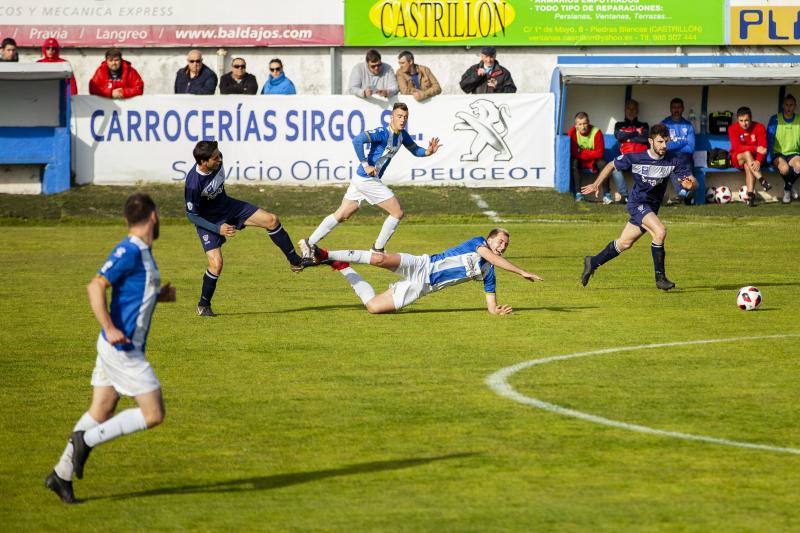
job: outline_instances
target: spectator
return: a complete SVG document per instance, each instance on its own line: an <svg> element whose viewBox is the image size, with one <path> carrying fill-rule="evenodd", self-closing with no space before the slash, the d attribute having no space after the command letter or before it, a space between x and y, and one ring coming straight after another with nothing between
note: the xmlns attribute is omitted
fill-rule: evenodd
<svg viewBox="0 0 800 533"><path fill-rule="evenodd" d="M112 48L106 51L105 60L97 69L89 83L89 94L116 99L124 99L142 95L144 84L139 74L130 62L122 59L122 52L116 48Z"/></svg>
<svg viewBox="0 0 800 533"><path fill-rule="evenodd" d="M219 83L220 94L243 94L254 95L258 93L258 84L255 76L246 71L246 62L242 57L237 57L232 60L232 70L222 76Z"/></svg>
<svg viewBox="0 0 800 533"><path fill-rule="evenodd" d="M60 57L60 43L54 38L47 38L42 45L42 51L43 57L36 62L70 62ZM75 80L74 75L69 78L70 94L74 95L78 93L76 81Z"/></svg>
<svg viewBox="0 0 800 533"><path fill-rule="evenodd" d="M691 175L694 171L693 158L695 143L695 133L692 123L683 117L684 103L681 99L676 97L670 101L670 115L661 122L669 129L670 139L667 144L667 151L676 155L681 164L686 166ZM672 175L671 179L677 195L671 199L670 203L681 203L690 204L693 196L694 191L689 191L682 187L679 179Z"/></svg>
<svg viewBox="0 0 800 533"><path fill-rule="evenodd" d="M600 129L591 125L588 114L584 112L580 112L575 115L574 126L567 132L570 138L571 190L575 196L575 201L584 201L584 196L580 191L581 172L596 174L607 164L602 158L605 148L603 135ZM613 201L610 192L610 186L605 181L604 188L603 204L609 204Z"/></svg>
<svg viewBox="0 0 800 533"><path fill-rule="evenodd" d="M800 121L795 113L796 101L794 95L788 94L783 98L782 112L771 117L767 127L768 149L773 166L777 168L785 183L782 201L785 205L797 198L797 193L793 191L793 185L800 175Z"/></svg>
<svg viewBox="0 0 800 533"><path fill-rule="evenodd" d="M619 145L620 154L637 153L648 150L649 125L638 120L639 105L637 100L630 99L625 102L624 114L625 112L625 121L615 122L614 131L614 135ZM627 196L627 183L622 172L615 168L612 172L612 176L616 184L621 195Z"/></svg>
<svg viewBox="0 0 800 533"><path fill-rule="evenodd" d="M186 94L209 95L214 94L217 86L218 79L216 73L211 69L203 64L202 55L200 51L195 49L190 51L187 57L187 66L177 71L174 90L175 94Z"/></svg>
<svg viewBox="0 0 800 533"><path fill-rule="evenodd" d="M18 58L17 45L16 41L12 37L7 37L2 40L2 44L0 44L0 62L18 62Z"/></svg>
<svg viewBox="0 0 800 533"><path fill-rule="evenodd" d="M269 62L269 73L267 81L262 89L261 94L296 95L296 89L292 81L286 77L283 69L282 60L275 58Z"/></svg>
<svg viewBox="0 0 800 533"><path fill-rule="evenodd" d="M747 107L740 107L737 111L737 121L729 127L728 132L731 145L730 155L732 167L744 170L747 190L747 196L746 203L751 207L755 205L755 180L758 179L766 191L772 187L761 174L761 167L767 155L767 147L766 130L763 124L753 121L751 110Z"/></svg>
<svg viewBox="0 0 800 533"><path fill-rule="evenodd" d="M413 54L409 51L404 51L399 54L398 59L399 67L396 74L397 82L400 94L407 95L413 95L417 101L421 101L442 93L439 82L428 67L421 65L415 63Z"/></svg>
<svg viewBox="0 0 800 533"><path fill-rule="evenodd" d="M379 95L387 98L395 95L398 91L396 76L389 65L382 63L380 54L377 50L371 49L366 54L366 62L355 65L351 73L349 83L349 87L350 94L365 98L375 95Z"/></svg>
<svg viewBox="0 0 800 533"><path fill-rule="evenodd" d="M517 89L514 83L510 72L502 67L496 60L496 49L490 46L486 46L481 49L479 63L468 68L461 78L460 85L462 89L465 93L479 94L490 93L515 93Z"/></svg>

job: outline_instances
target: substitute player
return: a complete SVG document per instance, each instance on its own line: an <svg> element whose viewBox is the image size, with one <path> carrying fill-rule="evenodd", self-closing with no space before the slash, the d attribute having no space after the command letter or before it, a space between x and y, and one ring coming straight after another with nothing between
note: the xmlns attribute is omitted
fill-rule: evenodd
<svg viewBox="0 0 800 533"><path fill-rule="evenodd" d="M475 237L439 254L416 256L404 253L386 253L356 250L330 251L323 249L313 250L321 262L329 262L334 269L342 273L370 313L387 313L394 312L412 303L423 296L450 286L472 280L483 281L488 312L492 314L503 315L512 313L510 305L497 305L496 292L495 266L519 275L530 281L542 281L541 277L517 267L502 256L509 243L509 233L506 229L496 228L491 231L487 237ZM350 266L351 262L376 266L393 271L403 279L394 283L382 294L376 295L374 289Z"/></svg>
<svg viewBox="0 0 800 533"><path fill-rule="evenodd" d="M91 406L78 421L59 461L45 480L45 485L54 492L66 503L76 503L72 485L73 474L80 480L83 476L84 465L92 448L121 436L154 427L164 420L164 408L160 384L150 364L145 357L145 346L156 301L175 301L175 289L168 284L160 289L160 275L150 249L159 232L159 220L153 200L146 194L137 193L130 196L125 203L124 212L129 231L128 236L117 245L87 288L90 306L102 329L97 340L97 358L91 381L93 388ZM133 397L139 408L128 409L114 415L120 395ZM106 291L111 286L112 290L110 310L107 306Z"/></svg>
<svg viewBox="0 0 800 533"><path fill-rule="evenodd" d="M224 183L226 178L222 165L223 158L216 141L199 141L192 152L197 164L188 172L185 183L186 216L194 225L208 260L208 268L204 274L200 298L197 305L197 314L201 316L216 316L211 307L211 302L223 265L221 249L227 238L235 235L236 231L248 226L257 226L265 229L273 243L280 248L289 262L292 271L299 272L305 267L313 264L313 259L304 260L295 251L290 237L281 224L277 216L249 203L229 197L226 193Z"/></svg>
<svg viewBox="0 0 800 533"><path fill-rule="evenodd" d="M666 236L666 228L657 216L670 177L673 173L685 189L692 191L697 187L697 182L687 167L676 154L667 154L667 144L670 140L668 128L662 124L656 124L650 129L648 137L649 149L643 152L622 154L604 168L593 183L583 187L581 193L586 194L594 193L597 197L603 183L615 169L620 171L631 170L634 178L633 188L628 200L627 207L630 217L618 239L610 242L598 255L585 257L581 283L586 286L595 270L632 246L645 232L649 232L652 238L651 249L654 265L656 285L659 289L670 290L676 285L665 276L665 256L664 243Z"/></svg>
<svg viewBox="0 0 800 533"><path fill-rule="evenodd" d="M433 155L440 147L439 138L432 138L427 149L420 148L405 130L408 119L408 109L405 103L394 103L389 125L363 132L355 137L352 142L357 156L361 163L345 194L340 207L333 213L325 218L308 239L303 239L298 243L304 258L313 257L312 248L335 228L340 223L350 218L359 208L362 201L366 200L369 204L381 207L388 215L372 248L375 252L383 252L387 243L397 228L404 214L399 202L392 191L380 180L390 162L402 145L418 158ZM370 145L369 151L365 156L364 147L366 143Z"/></svg>

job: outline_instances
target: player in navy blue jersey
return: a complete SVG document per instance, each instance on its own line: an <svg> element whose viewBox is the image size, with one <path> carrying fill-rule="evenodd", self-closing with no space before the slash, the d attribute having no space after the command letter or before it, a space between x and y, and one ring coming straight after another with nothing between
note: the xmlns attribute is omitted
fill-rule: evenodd
<svg viewBox="0 0 800 533"><path fill-rule="evenodd" d="M431 138L427 149L417 146L405 129L408 119L408 109L405 103L394 103L390 125L363 132L355 137L352 142L360 164L357 170L357 176L353 178L338 209L324 219L308 239L303 239L298 243L304 259L312 257L312 248L327 235L340 223L350 218L359 208L362 201L366 200L369 204L378 206L388 213L380 232L372 247L374 251L383 252L386 245L398 226L404 214L399 202L394 194L381 180L391 160L399 150L402 145L417 157L429 156L436 152L440 146L438 137ZM363 152L366 144L370 146L368 153Z"/></svg>
<svg viewBox="0 0 800 533"><path fill-rule="evenodd" d="M188 173L185 182L186 217L196 226L197 233L208 260L208 268L204 275L200 298L197 305L197 313L201 316L216 316L211 307L211 302L223 265L221 249L227 238L235 235L236 231L248 226L257 226L265 229L273 243L280 248L289 262L292 271L298 272L307 266L313 265L313 259L303 259L295 251L290 237L281 224L277 216L249 203L229 197L226 193L224 186L226 177L222 164L223 158L216 141L200 141L195 146L193 154L196 164Z"/></svg>
<svg viewBox="0 0 800 533"><path fill-rule="evenodd" d="M611 242L597 255L585 257L581 283L585 287L596 269L632 246L645 232L649 232L652 238L651 250L654 266L656 285L659 289L670 290L676 285L665 276L665 255L664 244L667 230L657 215L670 177L673 173L684 189L691 191L697 187L697 182L687 165L675 154L667 154L667 144L670 140L668 128L661 123L651 127L648 138L649 149L643 152L622 154L604 168L593 183L582 188L581 193L586 194L594 193L597 197L603 183L614 169L622 171L629 170L633 173L634 185L628 199L627 207L630 217L618 239Z"/></svg>
<svg viewBox="0 0 800 533"><path fill-rule="evenodd" d="M175 301L175 289L168 284L160 288L160 275L151 251L152 242L158 238L159 223L155 204L147 194L135 193L127 199L124 210L129 230L128 236L118 244L87 287L90 306L101 328L97 341L97 355L91 382L93 389L91 405L78 421L59 461L45 480L45 485L54 492L66 503L76 503L72 486L73 473L78 479L82 479L84 466L90 451L96 446L121 436L154 427L163 421L164 409L160 383L145 355L145 346L156 301ZM114 414L120 395L134 397L139 407ZM110 309L107 305L106 293L110 286L112 290Z"/></svg>
<svg viewBox="0 0 800 533"><path fill-rule="evenodd" d="M342 274L370 313L389 313L394 312L412 303L421 297L444 288L469 281L482 281L486 299L487 309L491 314L504 315L512 312L511 305L497 305L495 266L516 274L530 281L542 281L541 277L518 267L502 256L509 244L509 233L505 229L495 228L485 237L476 237L438 254L417 256L404 253L394 253L388 254L363 250L328 251L319 247L313 250L319 262L328 263ZM403 279L394 283L382 294L376 295L374 289L350 266L350 262L377 266L392 271Z"/></svg>

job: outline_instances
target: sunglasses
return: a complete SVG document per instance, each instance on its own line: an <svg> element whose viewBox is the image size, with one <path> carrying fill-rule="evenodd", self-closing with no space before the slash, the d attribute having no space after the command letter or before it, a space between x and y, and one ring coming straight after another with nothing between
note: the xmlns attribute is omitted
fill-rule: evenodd
<svg viewBox="0 0 800 533"><path fill-rule="evenodd" d="M196 59L194 60L188 60L189 63L202 63L202 59Z"/></svg>
<svg viewBox="0 0 800 533"><path fill-rule="evenodd" d="M53 46L49 46L44 49L49 50L55 50L58 48Z"/></svg>
<svg viewBox="0 0 800 533"><path fill-rule="evenodd" d="M242 69L246 68L246 65L244 64L235 64L237 65L232 65L232 67L237 69L241 68Z"/></svg>
<svg viewBox="0 0 800 533"><path fill-rule="evenodd" d="M370 69L374 69L381 68L379 67L383 64L379 62L380 63L369 63L368 66Z"/></svg>
<svg viewBox="0 0 800 533"><path fill-rule="evenodd" d="M271 67L268 69L273 72L280 72L282 69L282 67L273 68Z"/></svg>

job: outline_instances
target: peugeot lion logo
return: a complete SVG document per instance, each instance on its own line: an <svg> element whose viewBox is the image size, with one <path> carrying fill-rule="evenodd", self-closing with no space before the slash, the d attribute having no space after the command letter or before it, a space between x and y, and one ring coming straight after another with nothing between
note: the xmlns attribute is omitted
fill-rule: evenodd
<svg viewBox="0 0 800 533"><path fill-rule="evenodd" d="M508 132L508 127L506 119L510 117L509 107L505 103L498 106L488 99L478 99L470 104L471 113L460 111L454 115L461 121L455 123L454 131L473 131L475 136L470 146L470 151L460 156L460 161L477 161L481 153L490 145L497 152L494 156L494 161L508 161L512 159L513 155L504 139Z"/></svg>

